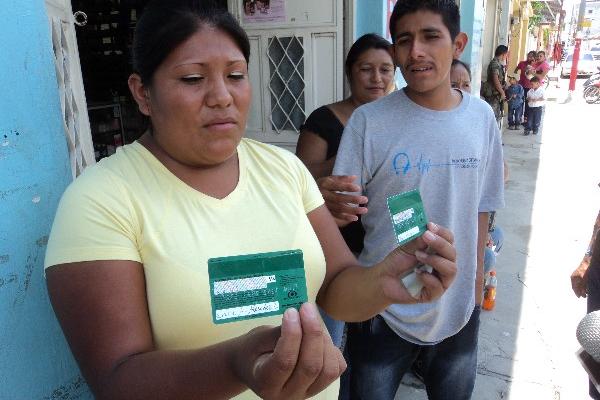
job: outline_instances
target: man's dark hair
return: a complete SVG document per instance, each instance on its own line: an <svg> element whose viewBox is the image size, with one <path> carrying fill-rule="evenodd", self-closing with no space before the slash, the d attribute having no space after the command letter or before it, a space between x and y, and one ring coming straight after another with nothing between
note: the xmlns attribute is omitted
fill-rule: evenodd
<svg viewBox="0 0 600 400"><path fill-rule="evenodd" d="M532 50L533 51L529 51L527 54L528 58L530 55L536 56L537 54L537 52Z"/></svg>
<svg viewBox="0 0 600 400"><path fill-rule="evenodd" d="M508 53L509 48L505 45L498 45L495 51L495 57L498 57L507 53Z"/></svg>
<svg viewBox="0 0 600 400"><path fill-rule="evenodd" d="M462 61L458 59L453 59L451 66L451 68L456 66L459 65L463 67L467 71L469 78L470 81L472 77L471 74L471 70L469 64Z"/></svg>
<svg viewBox="0 0 600 400"><path fill-rule="evenodd" d="M535 76L531 78L530 81L532 83L540 82L540 79L536 76Z"/></svg>
<svg viewBox="0 0 600 400"><path fill-rule="evenodd" d="M371 49L379 49L389 51L391 45L385 38L373 33L369 33L360 37L351 47L347 55L345 63L345 70L347 78L351 83L352 79L351 72L353 66L362 54Z"/></svg>
<svg viewBox="0 0 600 400"><path fill-rule="evenodd" d="M396 39L396 26L398 21L407 14L411 14L420 11L430 11L440 15L444 24L450 33L451 38L453 41L460 32L460 14L458 6L454 0L398 0L394 8L389 23L389 28L393 43Z"/></svg>

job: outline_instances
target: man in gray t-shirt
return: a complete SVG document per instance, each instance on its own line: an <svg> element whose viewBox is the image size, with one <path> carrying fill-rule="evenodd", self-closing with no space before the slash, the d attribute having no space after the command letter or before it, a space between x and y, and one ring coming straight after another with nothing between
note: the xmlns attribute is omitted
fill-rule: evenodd
<svg viewBox="0 0 600 400"><path fill-rule="evenodd" d="M408 98L403 89L375 102L362 106L354 113L345 130L337 156L333 175L357 175L355 183L359 185L368 199L368 212L361 217L366 233L364 248L358 260L364 265L373 265L381 261L397 244L386 201L387 197L419 188L423 200L426 214L429 220L449 228L455 235L458 271L455 281L440 299L432 303L408 305L393 304L382 315L390 327L400 336L409 341L419 344L437 343L457 333L468 321L475 305L474 290L477 261L478 213L493 211L503 206L502 146L493 114L484 102L465 93L458 107L450 111L435 111L419 106Z"/></svg>
<svg viewBox="0 0 600 400"><path fill-rule="evenodd" d="M355 182L368 199L368 213L361 215L366 235L359 261L364 265L372 265L382 260L397 244L386 202L387 197L419 188L428 219L454 231L458 271L455 281L440 299L431 303L406 305L394 304L373 319L350 327L348 348L352 370L351 381L352 398L392 399L402 376L419 354L424 361L424 379L430 399L470 399L475 380L479 310L475 297L478 263L482 264L483 247L487 236L487 212L503 208L503 159L500 135L492 110L485 102L466 93L451 89L449 72L452 59L459 56L466 43L466 35L458 32L459 22L458 9L453 1L398 0L390 21L394 58L408 84L406 88L357 109L346 126L338 152L333 175L356 176Z"/></svg>

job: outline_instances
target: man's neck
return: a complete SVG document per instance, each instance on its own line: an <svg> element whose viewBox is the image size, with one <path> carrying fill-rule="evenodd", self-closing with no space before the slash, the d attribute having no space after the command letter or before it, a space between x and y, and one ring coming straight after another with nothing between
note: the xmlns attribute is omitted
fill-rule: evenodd
<svg viewBox="0 0 600 400"><path fill-rule="evenodd" d="M448 86L444 85L427 92L417 92L408 87L404 89L405 93L410 100L422 107L436 111L448 111L457 107L460 103L462 99L462 95L456 90L452 89L448 82Z"/></svg>

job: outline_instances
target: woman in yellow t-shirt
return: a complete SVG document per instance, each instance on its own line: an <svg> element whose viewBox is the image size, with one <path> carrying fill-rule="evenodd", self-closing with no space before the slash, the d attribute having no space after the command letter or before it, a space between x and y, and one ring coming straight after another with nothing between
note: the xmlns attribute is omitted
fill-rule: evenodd
<svg viewBox="0 0 600 400"><path fill-rule="evenodd" d="M394 303L426 302L440 297L455 277L456 269L452 232L430 222L427 232L408 247L395 250L382 262L365 269L359 265L345 244L308 170L289 152L243 138L251 97L248 67L250 45L246 34L229 13L208 6L199 0L150 1L137 25L133 49L134 71L128 84L141 112L149 117L151 127L139 140L87 170L65 191L56 215L45 260L47 283L52 304L71 348L92 391L99 399L184 399L263 398L272 399L337 399L336 381L345 368L343 357L330 340L312 303L316 302L329 314L339 320L362 322ZM294 249L302 249L309 302L285 311L283 318L269 317L213 324L207 259ZM424 288L417 297L411 297L399 278L420 262L433 266L435 274L421 273Z"/></svg>

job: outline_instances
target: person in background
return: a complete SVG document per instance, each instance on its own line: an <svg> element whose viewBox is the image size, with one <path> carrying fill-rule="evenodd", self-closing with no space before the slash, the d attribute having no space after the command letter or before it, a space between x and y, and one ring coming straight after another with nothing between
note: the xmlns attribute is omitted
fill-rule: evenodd
<svg viewBox="0 0 600 400"><path fill-rule="evenodd" d="M504 241L504 234L502 229L495 224L495 211L490 212L488 231L488 236L484 252L484 257L483 272L484 276L496 267L496 257L502 248ZM452 87L466 92L471 94L471 73L469 65L457 59L453 59L450 74ZM504 177L504 184L506 184L509 178L509 171L507 163L503 159ZM416 367L412 372L421 379L422 375L420 366L418 362Z"/></svg>
<svg viewBox="0 0 600 400"><path fill-rule="evenodd" d="M304 163L315 179L331 175L337 152L344 128L349 118L358 106L370 102L388 94L394 90L394 78L395 68L390 53L390 43L379 35L370 33L362 36L353 44L348 52L345 63L345 73L350 85L350 93L349 97L341 101L319 107L311 113L301 128L296 150L296 154ZM340 229L343 237L351 251L355 254L359 254L363 247L364 231L360 219ZM341 347L344 328L344 322L334 320L325 313L321 312L334 344Z"/></svg>
<svg viewBox="0 0 600 400"><path fill-rule="evenodd" d="M573 291L577 297L587 298L587 313L600 310L600 220L600 210L595 221L590 240L586 251L579 265L571 275L571 283ZM589 394L592 399L596 400L600 400L600 395L590 380L589 387Z"/></svg>
<svg viewBox="0 0 600 400"><path fill-rule="evenodd" d="M524 91L524 99L528 98L527 97L527 93L531 87L530 79L535 75L535 65L537 55L536 51L529 51L527 55L527 59L518 63L517 67L515 68L514 73L520 72L519 84L523 87ZM528 106L527 101L524 101L524 110L521 122L524 126L528 118L528 114L529 110Z"/></svg>
<svg viewBox="0 0 600 400"><path fill-rule="evenodd" d="M524 89L521 85L517 83L516 77L512 76L509 79L509 84L510 84L506 90L506 95L508 103L508 129L513 130L518 130L521 123L521 117L523 113L524 95Z"/></svg>
<svg viewBox="0 0 600 400"><path fill-rule="evenodd" d="M536 55L536 61L534 65L535 71L535 76L540 80L540 85L544 86L547 79L547 75L551 68L546 59L546 55L545 51L538 51Z"/></svg>
<svg viewBox="0 0 600 400"><path fill-rule="evenodd" d="M493 109L499 129L502 127L503 109L503 103L506 99L506 95L504 90L506 86L506 72L505 67L508 54L508 47L504 45L499 45L495 51L495 55L489 64L487 70L487 80L482 86L482 96Z"/></svg>
<svg viewBox="0 0 600 400"><path fill-rule="evenodd" d="M453 282L456 269L452 232L431 222L426 233L411 243L419 249L413 256L395 248L383 261L366 269L360 265L343 240L315 182L303 163L286 150L244 138L252 95L248 70L250 40L233 16L203 0L153 0L148 3L134 33L133 58L134 73L128 79L129 88L141 112L150 119L150 127L137 142L121 147L115 154L86 169L66 190L57 209L44 263L50 300L70 347L91 390L97 399L306 399L332 400L338 397L337 380L345 368L344 359L327 334L314 303L340 320L364 321L394 303L425 303L439 298ZM291 307L281 315L214 322L215 295L210 289L209 258L302 249L308 301L297 310ZM420 262L433 266L435 273L422 273L425 288L413 298L399 278ZM253 278L256 272L238 270L235 281ZM243 296L244 287L232 283L228 288ZM226 303L228 313L238 312L237 303ZM434 248L435 255L424 252L427 246Z"/></svg>
<svg viewBox="0 0 600 400"><path fill-rule="evenodd" d="M531 79L531 84L532 86L527 95L527 101L529 105L529 117L524 133L525 137L531 133L535 135L539 134L539 129L541 122L545 101L545 93L540 80L537 76L536 76Z"/></svg>
<svg viewBox="0 0 600 400"><path fill-rule="evenodd" d="M466 92L471 94L471 72L470 67L468 64L457 59L453 59L451 66L450 75L451 84L452 88L458 89Z"/></svg>

